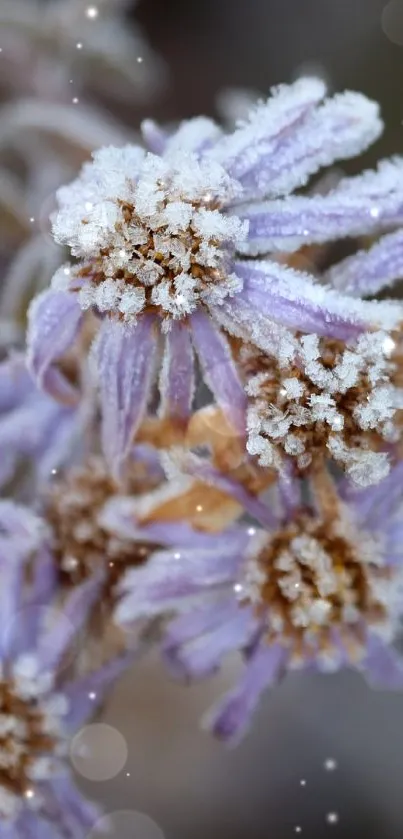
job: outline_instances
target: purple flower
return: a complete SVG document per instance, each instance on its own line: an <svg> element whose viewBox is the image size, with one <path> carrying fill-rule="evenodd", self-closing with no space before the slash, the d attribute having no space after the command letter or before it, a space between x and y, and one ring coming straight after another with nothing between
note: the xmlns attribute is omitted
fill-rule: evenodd
<svg viewBox="0 0 403 839"><path fill-rule="evenodd" d="M127 657L113 659L103 668L73 678L72 668L63 666L78 634L87 622L92 606L99 593L99 580L92 580L75 590L66 601L62 612L56 609L52 563L50 555L45 553L46 531L43 522L27 509L3 500L0 504L1 621L0 642L0 811L2 835L15 839L26 836L50 839L80 839L90 831L98 816L97 808L85 800L76 788L68 765L69 739L94 711L103 698L107 689L127 664ZM34 554L40 559L32 565L31 580L28 585L26 569Z"/></svg>
<svg viewBox="0 0 403 839"><path fill-rule="evenodd" d="M264 526L235 527L219 535L196 534L194 545L181 547L179 541L168 563L165 556L155 554L145 568L128 572L121 585L123 598L116 611L116 619L126 625L146 615L176 611L180 614L167 628L163 653L173 672L185 678L203 678L216 671L226 653L241 651L245 668L237 686L207 716L206 725L222 739L237 740L246 729L263 689L275 683L287 669L306 668L329 672L348 665L363 671L370 681L389 687L403 686L403 662L390 646L398 631L402 608L402 586L401 553L402 465L397 466L379 487L360 491L345 490L348 507L325 472L317 472L310 506L303 506L297 482L279 482L277 503L262 517L253 501L246 506Z"/></svg>
<svg viewBox="0 0 403 839"><path fill-rule="evenodd" d="M18 476L19 467L24 466L24 478L36 481L40 484L48 480L52 471L57 469L72 457L72 452L81 450L85 423L85 405L62 405L39 390L27 369L23 356L15 354L0 364L0 486L3 486ZM76 394L66 384L65 394L76 399Z"/></svg>
<svg viewBox="0 0 403 839"><path fill-rule="evenodd" d="M378 172L343 182L327 196L290 196L322 167L358 154L380 135L381 125L377 106L359 94L347 93L322 102L326 90L319 79L301 79L291 86L278 88L266 104L257 105L246 122L227 136L211 120L199 118L183 123L171 137L148 121L144 125L144 136L151 153L135 146L101 149L76 181L58 192L59 209L53 222L56 241L68 245L77 262L58 271L50 288L31 305L28 344L30 366L41 385L53 393L61 386L57 362L76 339L87 309L99 316L100 328L92 353L98 375L103 417L103 447L110 467L118 475L148 403L162 353L160 413L186 420L191 410L194 387L193 353L198 357L205 382L238 431L244 434L246 397L229 349L228 332L281 359L293 348L293 330L350 340L369 328L394 329L402 314L398 304L356 301L278 262L276 252L296 250L303 244L370 232L399 221L403 202L403 167L399 161L382 166Z"/></svg>

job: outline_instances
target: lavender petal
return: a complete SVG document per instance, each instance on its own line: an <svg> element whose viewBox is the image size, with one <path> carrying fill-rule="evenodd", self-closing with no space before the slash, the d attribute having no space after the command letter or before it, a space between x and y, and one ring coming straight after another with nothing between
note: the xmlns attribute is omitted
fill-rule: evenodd
<svg viewBox="0 0 403 839"><path fill-rule="evenodd" d="M252 260L245 263L238 262L234 265L237 274L245 281L243 291L227 304L227 310L233 310L235 320L238 301L244 300L257 310L260 314L289 328L326 335L347 340L372 327L391 329L397 326L402 317L402 308L399 303L355 300L332 289L314 282L310 275L273 262Z"/></svg>
<svg viewBox="0 0 403 839"><path fill-rule="evenodd" d="M213 394L218 404L226 414L236 430L242 435L245 433L246 396L230 352L228 344L222 333L215 326L209 316L200 310L191 316L192 334L193 341L201 366L205 381Z"/></svg>
<svg viewBox="0 0 403 839"><path fill-rule="evenodd" d="M175 417L186 419L190 415L195 386L194 379L194 372L193 351L188 328L181 323L173 322L170 330L166 337L164 357L160 380L161 405L160 410L161 416Z"/></svg>
<svg viewBox="0 0 403 839"><path fill-rule="evenodd" d="M202 725L220 739L233 744L237 743L246 732L263 691L277 681L286 662L287 654L284 648L279 645L269 646L263 642L256 650L246 666L245 672L238 686L224 697L217 705L205 715Z"/></svg>
<svg viewBox="0 0 403 839"><path fill-rule="evenodd" d="M117 321L104 320L94 347L97 367L102 409L102 441L104 454L113 473L118 476L125 459L129 455L136 430L144 415L149 397L154 371L154 358L156 347L156 339L153 328L154 322L152 318L144 316L132 327Z"/></svg>
<svg viewBox="0 0 403 839"><path fill-rule="evenodd" d="M77 393L62 374L53 366L56 361L61 358L73 344L82 322L82 313L76 296L72 293L55 290L49 290L38 295L31 303L28 314L29 318L27 341L27 356L28 366L39 386L51 395L64 401L76 401Z"/></svg>
<svg viewBox="0 0 403 839"><path fill-rule="evenodd" d="M325 276L326 281L331 285L342 292L356 296L370 296L374 295L403 277L403 231L400 230L381 238L379 242L367 251L363 250L337 264L330 269Z"/></svg>

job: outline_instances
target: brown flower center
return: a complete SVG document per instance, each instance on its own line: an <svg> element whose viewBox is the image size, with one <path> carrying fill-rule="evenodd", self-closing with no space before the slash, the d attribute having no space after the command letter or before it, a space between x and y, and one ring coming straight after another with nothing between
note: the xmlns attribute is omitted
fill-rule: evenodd
<svg viewBox="0 0 403 839"><path fill-rule="evenodd" d="M102 526L100 516L105 503L116 494L119 494L119 490L109 475L101 458L92 458L82 467L78 467L67 472L65 476L56 481L47 500L45 514L53 533L55 556L64 582L73 585L81 583L99 568L103 568L107 575L107 588L110 594L126 568L144 563L156 546L148 542L127 540L111 533ZM133 492L144 484L145 476L140 464L132 472L130 488Z"/></svg>
<svg viewBox="0 0 403 839"><path fill-rule="evenodd" d="M351 534L349 524L335 518L333 522L319 519L308 510L302 510L280 530L267 540L257 557L249 563L245 582L235 587L241 601L253 604L258 614L265 615L270 640L282 640L292 644L296 649L319 638L329 638L330 631L335 628L357 628L362 620L372 624L381 624L387 616L381 589L391 578L390 572L379 564L377 545L364 535Z"/></svg>
<svg viewBox="0 0 403 839"><path fill-rule="evenodd" d="M296 353L294 359L286 364L273 357L266 356L252 347L241 348L235 345L234 351L243 374L249 399L248 425L249 429L248 451L252 454L257 454L262 465L279 467L284 456L291 457L297 472L302 473L318 465L330 456L341 463L358 483L365 484L365 467L375 477L383 478L385 442L394 442L397 438L397 430L394 424L397 402L397 392L392 379L395 367L388 357L388 336L378 333L371 336L363 336L355 346L349 347L337 340L312 336L297 336Z"/></svg>
<svg viewBox="0 0 403 839"><path fill-rule="evenodd" d="M164 317L171 306L175 309L185 305L188 290L197 291L198 296L212 283L217 284L225 279L226 273L222 254L219 250L221 243L219 239L212 236L206 240L192 228L191 221L187 228L173 233L164 225L155 228L147 227L143 218L137 214L135 206L127 202L119 202L123 219L116 224L116 233L121 239L121 248L107 247L101 250L99 257L84 265L78 271L78 277L89 278L93 286L99 286L111 279L124 290L137 290L143 297L142 311L157 312ZM221 206L217 200L208 197L203 201L191 201L185 198L181 199L183 204L191 206L193 210L201 209L216 210ZM164 292L160 305L155 294L156 286L164 283ZM170 202L166 197L161 203L160 210L166 209ZM182 282L185 273L186 280L182 291ZM120 318L126 313L121 310Z"/></svg>
<svg viewBox="0 0 403 839"><path fill-rule="evenodd" d="M51 775L51 761L64 751L64 741L60 728L60 718L65 711L65 707L63 697L52 696L50 705L38 695L24 696L15 680L11 678L0 682L0 813L5 817L13 814L13 810L20 805L22 796L29 800L36 795L33 786L35 782Z"/></svg>

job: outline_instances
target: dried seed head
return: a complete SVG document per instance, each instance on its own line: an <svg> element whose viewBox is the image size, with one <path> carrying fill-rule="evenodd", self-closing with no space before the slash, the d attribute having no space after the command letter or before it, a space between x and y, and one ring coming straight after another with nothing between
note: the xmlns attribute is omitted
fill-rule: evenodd
<svg viewBox="0 0 403 839"><path fill-rule="evenodd" d="M330 667L332 659L331 652L337 632L352 658L359 657L364 649L362 630L363 623L383 635L393 637L396 627L395 613L391 607L396 599L396 575L383 565L382 546L366 534L355 532L346 515L336 509L331 520L319 517L309 510L299 511L294 518L271 536L265 537L260 549L248 563L245 579L238 582L240 602L252 604L259 615L264 615L269 642L280 642L290 647L295 665L314 652L327 658Z"/></svg>
<svg viewBox="0 0 403 839"><path fill-rule="evenodd" d="M52 675L41 672L36 658L30 655L22 655L0 676L0 815L4 819L15 817L24 803L36 808L41 807L40 783L52 778L57 770L59 761L67 753L67 745L63 731L63 719L68 710L68 698L54 690Z"/></svg>
<svg viewBox="0 0 403 839"><path fill-rule="evenodd" d="M298 472L307 473L326 458L332 458L342 466L355 483L364 486L376 483L388 474L389 466L384 444L396 442L399 433L395 424L396 413L402 404L402 392L393 382L395 366L390 356L392 338L385 332L363 334L355 344L346 345L340 341L311 335L299 337L294 358L284 365L273 357L265 357L249 347L239 352L240 366L250 378L245 387L249 398L248 425L248 452L258 456L259 464L280 469L285 457L292 459Z"/></svg>
<svg viewBox="0 0 403 839"><path fill-rule="evenodd" d="M130 541L111 533L104 528L101 519L102 510L106 502L119 491L110 476L102 459L93 457L82 466L74 468L52 484L52 491L45 503L45 516L53 531L53 545L56 559L64 582L70 585L78 585L99 569L103 569L106 577L106 594L113 595L114 588L126 568L145 562L155 546L150 543ZM145 476L133 469L131 487L132 491L146 485Z"/></svg>
<svg viewBox="0 0 403 839"><path fill-rule="evenodd" d="M241 281L229 272L229 258L237 243L245 238L248 226L235 217L224 215L220 210L235 194L236 186L219 163L199 159L194 155L182 151L165 160L150 154L146 155L138 148L106 149L94 154L94 162L86 167L78 181L59 191L60 210L56 216L54 229L57 240L70 246L73 254L84 260L76 272L80 292L79 297L83 309L92 307L131 322L144 309L157 311L169 323L170 318L181 319L191 313L200 301L217 302L241 289Z"/></svg>

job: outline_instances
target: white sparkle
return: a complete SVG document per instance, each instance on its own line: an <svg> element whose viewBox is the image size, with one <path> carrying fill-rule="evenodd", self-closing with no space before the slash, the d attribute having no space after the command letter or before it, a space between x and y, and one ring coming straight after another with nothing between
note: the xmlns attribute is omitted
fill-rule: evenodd
<svg viewBox="0 0 403 839"><path fill-rule="evenodd" d="M98 17L99 11L97 7L93 6L89 6L86 10L86 16L90 19L94 19Z"/></svg>
<svg viewBox="0 0 403 839"><path fill-rule="evenodd" d="M86 210L89 211L93 208L93 203L89 201L85 202L85 206L84 204Z"/></svg>
<svg viewBox="0 0 403 839"><path fill-rule="evenodd" d="M144 57L138 57L137 60L138 63L142 63L144 59L142 58Z"/></svg>
<svg viewBox="0 0 403 839"><path fill-rule="evenodd" d="M77 97L74 97L72 100L73 104L78 104L79 100Z"/></svg>
<svg viewBox="0 0 403 839"><path fill-rule="evenodd" d="M335 824L338 822L339 818L338 814L335 812L331 812L326 815L326 820L328 824Z"/></svg>
<svg viewBox="0 0 403 839"><path fill-rule="evenodd" d="M179 553L175 553L174 555L174 559L179 560L181 558L181 554Z"/></svg>
<svg viewBox="0 0 403 839"><path fill-rule="evenodd" d="M247 530L248 535L252 536L256 534L256 529L252 527Z"/></svg>
<svg viewBox="0 0 403 839"><path fill-rule="evenodd" d="M28 799L32 799L34 796L34 791L31 789L27 789L24 793L24 797Z"/></svg>
<svg viewBox="0 0 403 839"><path fill-rule="evenodd" d="M76 45L76 48L79 50L81 50L83 46L84 45L80 42L79 41Z"/></svg>
<svg viewBox="0 0 403 839"><path fill-rule="evenodd" d="M198 512L202 512L203 508L202 505L197 505L196 507L196 511Z"/></svg>
<svg viewBox="0 0 403 839"><path fill-rule="evenodd" d="M300 785L303 786L307 785L306 784L306 780L305 779L301 779L300 781Z"/></svg>
<svg viewBox="0 0 403 839"><path fill-rule="evenodd" d="M383 342L383 351L384 353L388 358L395 348L396 344L394 340L389 336L386 336Z"/></svg>
<svg viewBox="0 0 403 839"><path fill-rule="evenodd" d="M379 217L380 215L380 209L377 207L373 207L370 209L370 213L371 217L375 219Z"/></svg>
<svg viewBox="0 0 403 839"><path fill-rule="evenodd" d="M337 762L335 759L331 758L327 758L324 763L324 768L328 771L334 771L337 767Z"/></svg>
<svg viewBox="0 0 403 839"><path fill-rule="evenodd" d="M35 222L35 218L34 217L30 217L29 221L31 222L29 223L33 223Z"/></svg>
<svg viewBox="0 0 403 839"><path fill-rule="evenodd" d="M244 587L240 584L238 583L234 585L234 592L238 594L242 592L243 588Z"/></svg>
<svg viewBox="0 0 403 839"><path fill-rule="evenodd" d="M88 698L92 701L94 701L95 700L97 695L96 694L95 692L91 692L88 694Z"/></svg>
<svg viewBox="0 0 403 839"><path fill-rule="evenodd" d="M297 833L301 833L302 831L302 830L301 826L296 826L295 828L295 832Z"/></svg>

